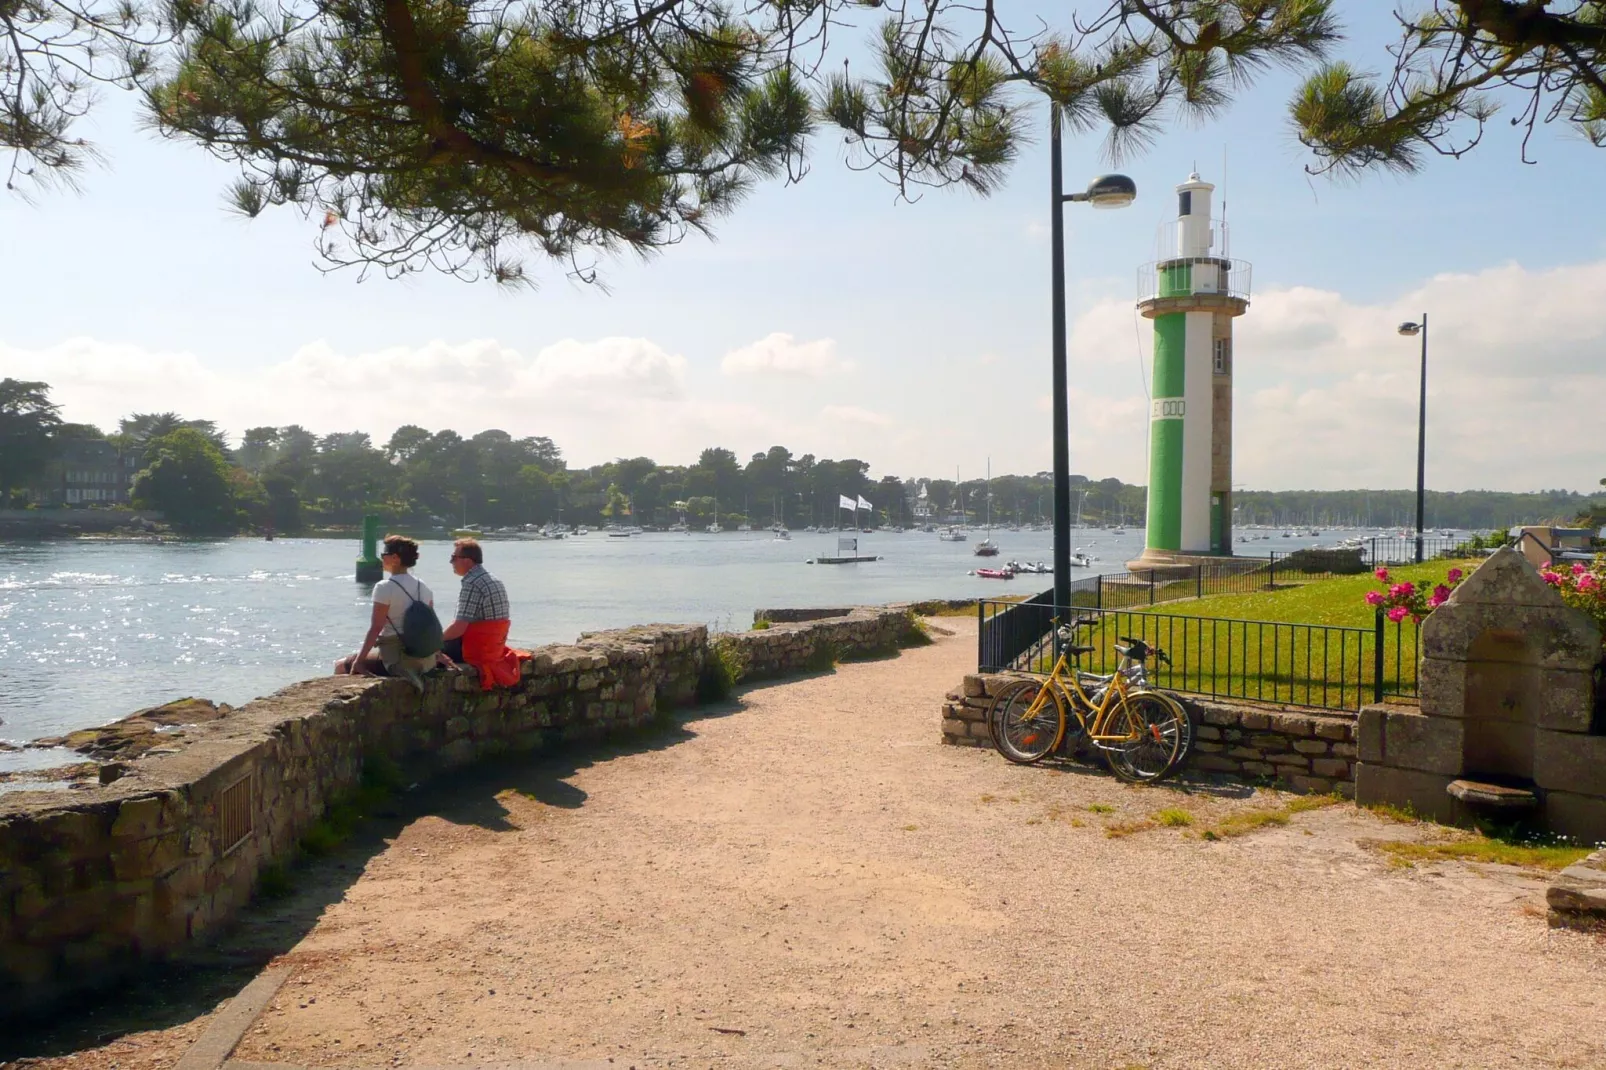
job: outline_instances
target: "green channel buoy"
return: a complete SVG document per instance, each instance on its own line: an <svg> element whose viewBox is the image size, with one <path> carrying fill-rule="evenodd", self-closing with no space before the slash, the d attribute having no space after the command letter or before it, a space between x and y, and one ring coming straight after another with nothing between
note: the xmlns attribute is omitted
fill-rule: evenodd
<svg viewBox="0 0 1606 1070"><path fill-rule="evenodd" d="M355 569L355 579L357 583L371 584L379 582L383 577L383 567L377 555L380 519L376 514L368 514L363 517L362 555L357 559Z"/></svg>

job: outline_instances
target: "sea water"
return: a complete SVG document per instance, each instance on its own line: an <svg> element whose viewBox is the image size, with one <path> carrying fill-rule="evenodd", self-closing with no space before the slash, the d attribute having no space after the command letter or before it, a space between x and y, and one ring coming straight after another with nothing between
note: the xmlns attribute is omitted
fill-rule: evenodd
<svg viewBox="0 0 1606 1070"><path fill-rule="evenodd" d="M301 679L329 672L335 659L356 652L369 622L369 586L353 582L357 542L344 540L240 538L163 544L99 541L0 543L0 739L12 744L113 721L137 709L191 695L237 705ZM837 554L837 535L798 532L787 542L768 533L645 533L619 539L600 532L558 540L485 542L486 567L509 588L513 646L573 641L580 632L650 623L703 623L724 630L747 630L756 608L854 605L906 600L1032 594L1052 586L1048 575L1022 575L1005 582L968 575L974 567L1051 559L1052 532L992 530L1001 553L987 560L972 555L980 530L962 544L919 532L858 534L858 553L881 559L844 565L809 565L807 559ZM1142 552L1143 530L1124 532L1077 529L1071 542L1098 559L1092 569L1074 569L1075 577L1115 572ZM443 623L451 620L459 585L448 564L449 541L423 542L416 574L432 588ZM1336 539L1340 532L1278 539L1238 547L1240 553L1263 555ZM16 768L21 755L0 753L0 768Z"/></svg>

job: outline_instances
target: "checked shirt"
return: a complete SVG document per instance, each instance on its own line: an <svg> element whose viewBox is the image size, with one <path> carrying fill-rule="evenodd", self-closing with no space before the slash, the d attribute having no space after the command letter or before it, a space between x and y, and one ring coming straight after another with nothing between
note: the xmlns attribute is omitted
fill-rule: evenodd
<svg viewBox="0 0 1606 1070"><path fill-rule="evenodd" d="M467 622L510 619L510 607L505 585L486 571L482 565L476 565L462 577L458 606L456 613L457 619Z"/></svg>

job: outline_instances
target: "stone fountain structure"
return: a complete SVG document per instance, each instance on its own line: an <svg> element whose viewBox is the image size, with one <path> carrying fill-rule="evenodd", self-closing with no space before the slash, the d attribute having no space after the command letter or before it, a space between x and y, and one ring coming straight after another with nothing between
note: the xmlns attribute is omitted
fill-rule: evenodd
<svg viewBox="0 0 1606 1070"><path fill-rule="evenodd" d="M1606 719L1596 706L1597 673L1602 662L1601 632L1587 614L1567 606L1522 554L1504 548L1482 563L1420 627L1419 708L1389 704L1364 707L1360 714L1355 789L1358 803L1408 807L1424 817L1466 826L1481 818L1525 819L1534 826L1589 843L1606 842Z"/></svg>

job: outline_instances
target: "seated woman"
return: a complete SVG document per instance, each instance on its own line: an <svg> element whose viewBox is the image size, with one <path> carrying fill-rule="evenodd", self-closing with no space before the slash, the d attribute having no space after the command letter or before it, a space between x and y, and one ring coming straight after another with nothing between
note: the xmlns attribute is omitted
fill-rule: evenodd
<svg viewBox="0 0 1606 1070"><path fill-rule="evenodd" d="M450 665L450 660L440 653L424 657L411 657L405 653L401 633L407 608L417 601L433 607L433 596L426 584L407 573L418 562L418 544L411 538L392 535L384 539L380 560L388 577L373 587L370 625L358 653L336 662L334 674L401 676L408 679L418 690L423 691L422 673L438 664Z"/></svg>

